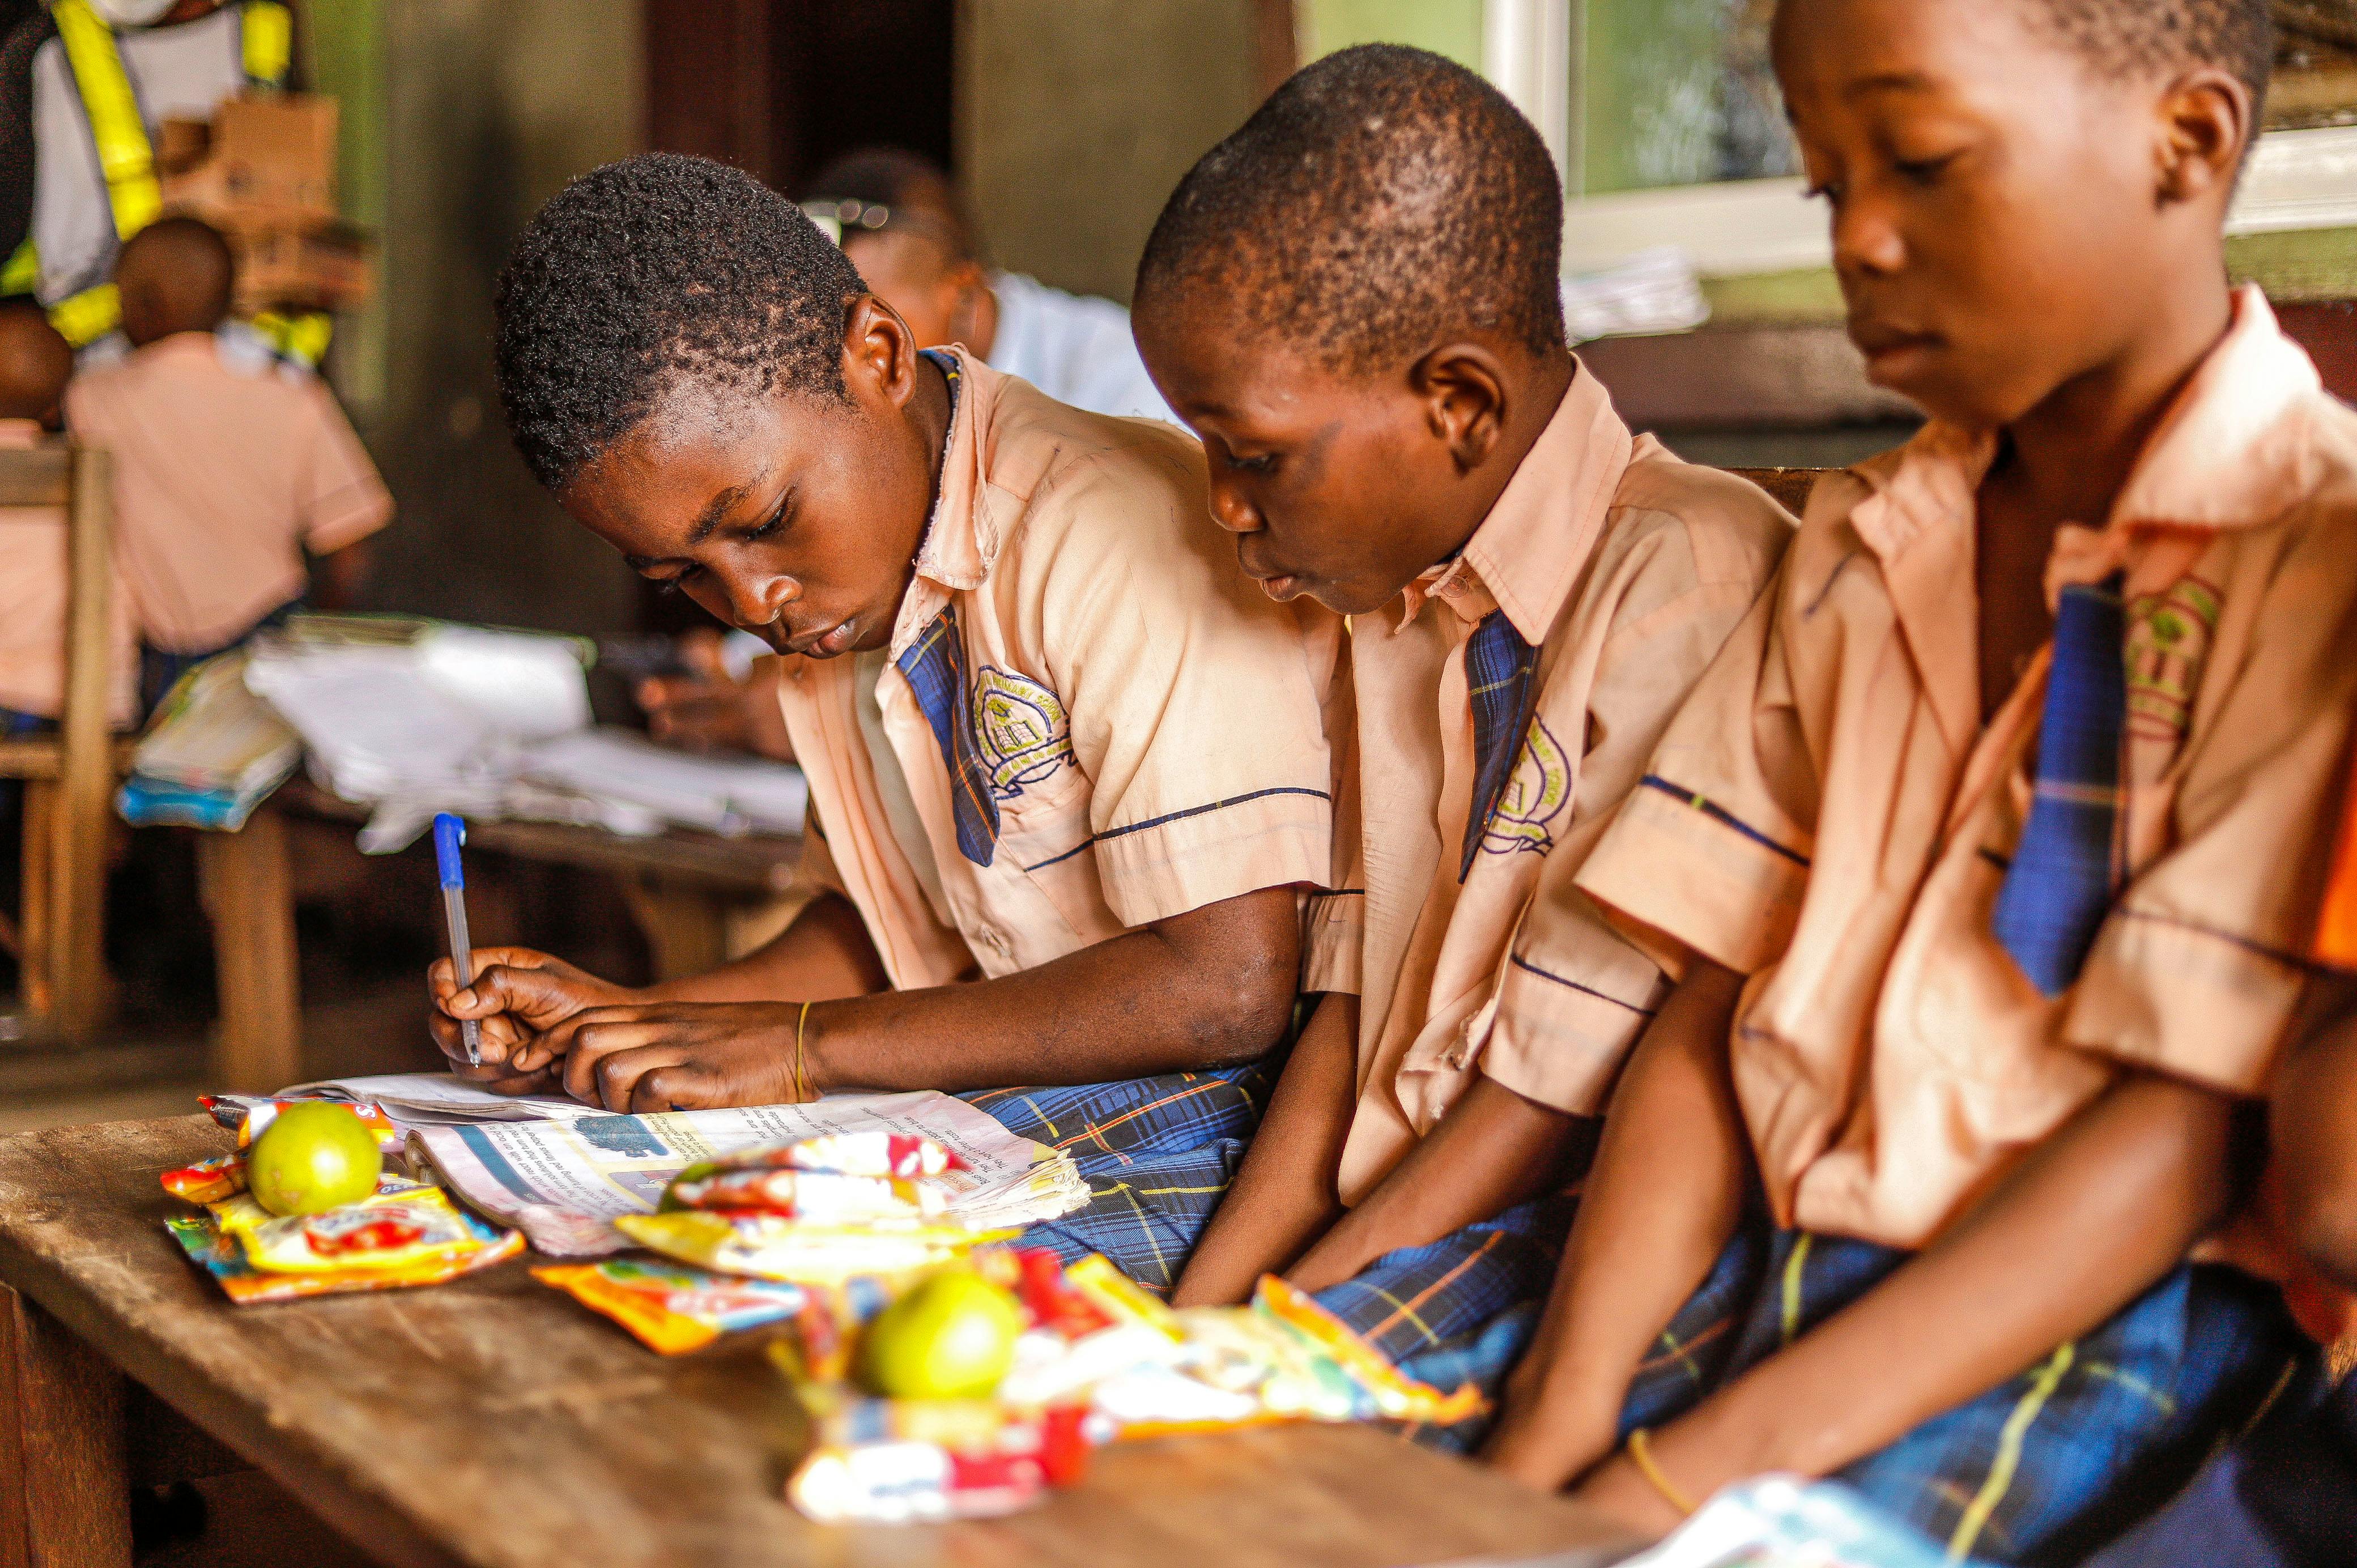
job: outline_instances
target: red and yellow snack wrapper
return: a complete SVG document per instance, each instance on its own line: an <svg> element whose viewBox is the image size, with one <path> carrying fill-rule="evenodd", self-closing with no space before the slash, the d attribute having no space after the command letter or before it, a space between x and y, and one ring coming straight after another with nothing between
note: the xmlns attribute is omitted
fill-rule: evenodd
<svg viewBox="0 0 2357 1568"><path fill-rule="evenodd" d="M1083 1477L1092 1443L1092 1417L1084 1406L1070 1405L1037 1412L1014 1412L992 1401L884 1400L850 1395L831 1388L804 1391L818 1440L788 1484L787 1498L806 1516L822 1522L912 1522L991 1517L1015 1511L1039 1499L1050 1487L1071 1485Z"/></svg>
<svg viewBox="0 0 2357 1568"><path fill-rule="evenodd" d="M267 1099L250 1101L233 1096L199 1096L199 1101L219 1122L228 1116L237 1128L239 1151L246 1150L284 1108L296 1104L315 1102L304 1100ZM374 1102L330 1101L346 1104L375 1135L380 1150L389 1158L402 1154L405 1136Z"/></svg>
<svg viewBox="0 0 2357 1568"><path fill-rule="evenodd" d="M438 1187L410 1186L309 1215L273 1217L225 1229L241 1237L249 1266L266 1273L324 1273L402 1272L465 1261L488 1245Z"/></svg>
<svg viewBox="0 0 2357 1568"><path fill-rule="evenodd" d="M945 1212L950 1196L939 1183L929 1180L769 1167L718 1170L696 1177L684 1173L671 1183L661 1200L663 1210L698 1209L726 1212L756 1211L822 1223L845 1225L869 1221L926 1221Z"/></svg>
<svg viewBox="0 0 2357 1568"><path fill-rule="evenodd" d="M162 1173L160 1181L166 1191L192 1204L204 1205L219 1202L247 1191L247 1179L244 1156L242 1152L217 1156L180 1168Z"/></svg>
<svg viewBox="0 0 2357 1568"><path fill-rule="evenodd" d="M245 1305L301 1299L311 1296L437 1284L493 1265L522 1253L526 1246L522 1232L497 1230L467 1213L461 1219L478 1233L483 1246L469 1255L391 1269L300 1273L267 1273L254 1271L246 1261L242 1237L223 1231L210 1214L167 1219L166 1226L190 1259L210 1274L233 1303Z"/></svg>
<svg viewBox="0 0 2357 1568"><path fill-rule="evenodd" d="M616 1321L655 1351L668 1356L700 1349L726 1334L761 1326L801 1313L813 1300L813 1292L796 1284L720 1274L668 1261L625 1257L583 1265L554 1265L533 1269L533 1278L567 1293L587 1306Z"/></svg>

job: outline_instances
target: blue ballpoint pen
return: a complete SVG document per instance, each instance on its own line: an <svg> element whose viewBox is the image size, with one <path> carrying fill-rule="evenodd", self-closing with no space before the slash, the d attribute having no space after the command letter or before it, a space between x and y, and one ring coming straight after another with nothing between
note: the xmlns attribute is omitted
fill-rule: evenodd
<svg viewBox="0 0 2357 1568"><path fill-rule="evenodd" d="M465 824L458 816L445 812L435 817L433 829L455 983L462 991L472 983L471 951L464 897L464 877L460 852L465 837ZM461 1020L461 1032L468 1066L480 1066L479 1026L475 1019Z"/></svg>

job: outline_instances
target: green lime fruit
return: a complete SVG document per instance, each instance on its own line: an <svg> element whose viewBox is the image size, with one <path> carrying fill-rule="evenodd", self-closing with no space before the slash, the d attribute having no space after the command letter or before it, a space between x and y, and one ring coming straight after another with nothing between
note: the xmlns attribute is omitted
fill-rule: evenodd
<svg viewBox="0 0 2357 1568"><path fill-rule="evenodd" d="M374 1134L350 1108L328 1101L285 1106L254 1140L247 1155L247 1177L252 1195L267 1211L279 1216L312 1214L365 1198L375 1192L383 1160Z"/></svg>
<svg viewBox="0 0 2357 1568"><path fill-rule="evenodd" d="M860 1377L872 1391L890 1397L952 1399L984 1397L995 1391L1011 1366L1016 1341L1026 1326L1026 1316L1014 1294L967 1267L952 1267L930 1276L878 1315L865 1330L860 1349Z"/></svg>

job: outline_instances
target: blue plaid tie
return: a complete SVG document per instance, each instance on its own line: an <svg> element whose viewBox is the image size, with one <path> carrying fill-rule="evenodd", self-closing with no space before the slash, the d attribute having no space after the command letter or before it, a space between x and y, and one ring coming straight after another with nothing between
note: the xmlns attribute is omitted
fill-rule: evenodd
<svg viewBox="0 0 2357 1568"><path fill-rule="evenodd" d="M1530 718L1535 661L1533 649L1513 628L1502 610L1493 610L1478 624L1466 647L1465 668L1473 723L1477 773L1460 862L1460 883L1469 874L1489 822L1502 794Z"/></svg>
<svg viewBox="0 0 2357 1568"><path fill-rule="evenodd" d="M2112 902L2116 884L2116 838L2121 802L2120 759L2126 716L2125 618L2119 574L2099 585L2066 587L2061 595L2040 731L2032 803L1994 910L1993 932L2043 995L2058 996L2076 980Z"/></svg>
<svg viewBox="0 0 2357 1568"><path fill-rule="evenodd" d="M897 662L931 727L948 769L958 842L963 854L974 865L992 865L1000 820L986 768L980 759L973 726L963 646L954 605L945 609L901 655Z"/></svg>

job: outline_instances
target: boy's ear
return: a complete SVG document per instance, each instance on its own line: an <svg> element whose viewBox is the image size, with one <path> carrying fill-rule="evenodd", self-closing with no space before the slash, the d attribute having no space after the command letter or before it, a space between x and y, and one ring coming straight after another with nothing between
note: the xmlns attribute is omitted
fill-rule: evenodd
<svg viewBox="0 0 2357 1568"><path fill-rule="evenodd" d="M2246 84L2227 70L2205 67L2184 74L2170 84L2159 102L2159 178L2156 196L2162 204L2195 201L2208 196L2230 196L2251 137L2255 133L2252 93Z"/></svg>
<svg viewBox="0 0 2357 1568"><path fill-rule="evenodd" d="M1496 446L1507 415L1509 379L1498 357L1480 344L1460 341L1440 345L1418 360L1408 371L1412 392L1424 403L1426 422L1432 435L1448 446L1460 474L1480 467Z"/></svg>
<svg viewBox="0 0 2357 1568"><path fill-rule="evenodd" d="M866 293L855 299L845 315L845 347L846 379L863 379L896 406L904 406L914 392L917 343L914 335L899 316L878 296Z"/></svg>

